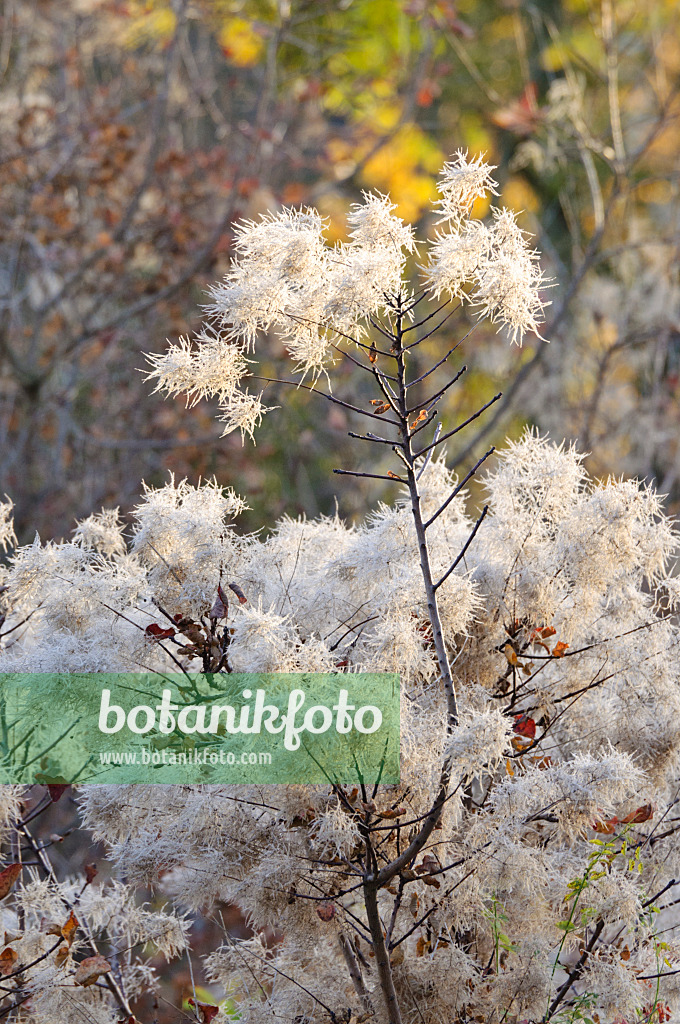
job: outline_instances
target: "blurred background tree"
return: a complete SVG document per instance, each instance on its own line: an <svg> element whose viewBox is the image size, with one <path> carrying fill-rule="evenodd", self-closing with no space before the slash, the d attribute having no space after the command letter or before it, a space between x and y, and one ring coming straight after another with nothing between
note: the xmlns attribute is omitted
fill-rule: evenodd
<svg viewBox="0 0 680 1024"><path fill-rule="evenodd" d="M314 204L328 218L330 239L344 237L346 211L363 189L389 190L406 219L431 218L435 172L458 147L488 154L507 201L534 235L555 284L544 337L525 344L519 375L510 373L517 360L489 328L479 327L466 344L467 386L446 414L463 417L501 388L505 396L481 422L476 439L451 455L466 470L483 433L497 440L531 422L592 451L590 472L637 474L669 493L672 506L680 505L680 345L677 259L680 47L677 3L657 0L642 7L629 0L506 1L476 0L211 0L65 0L28 5L4 0L0 52L3 191L0 203L0 489L14 498L20 535L62 536L100 504L132 506L143 479L159 485L170 470L193 478L213 474L246 495L252 508L246 527L272 523L281 513L328 513L336 506L332 466L358 461L343 449L348 425L341 409L287 391L280 411L266 418L255 449L234 434L222 439L209 402L186 411L182 402L149 397L143 353L198 328L207 285L227 269L234 221L283 204ZM372 484L337 490L340 512L349 517L362 514L378 495ZM273 336L267 373L278 377L282 344ZM469 328L462 314L450 320L451 340Z"/></svg>

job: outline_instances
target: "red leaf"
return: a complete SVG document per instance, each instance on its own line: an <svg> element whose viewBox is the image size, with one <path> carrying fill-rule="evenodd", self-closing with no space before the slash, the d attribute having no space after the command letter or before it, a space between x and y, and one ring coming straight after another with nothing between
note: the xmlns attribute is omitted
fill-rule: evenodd
<svg viewBox="0 0 680 1024"><path fill-rule="evenodd" d="M98 871L96 863L92 862L92 863L85 864L85 870L86 880L87 884L91 884L97 875Z"/></svg>
<svg viewBox="0 0 680 1024"><path fill-rule="evenodd" d="M65 791L68 787L68 784L49 784L47 786L52 802L57 803Z"/></svg>
<svg viewBox="0 0 680 1024"><path fill-rule="evenodd" d="M517 714L515 717L515 723L513 726L513 731L518 734L531 739L534 739L536 734L536 724L534 720L523 714Z"/></svg>
<svg viewBox="0 0 680 1024"><path fill-rule="evenodd" d="M146 627L145 632L148 637L158 641L174 637L176 631L172 628L164 629L156 623L152 623Z"/></svg>

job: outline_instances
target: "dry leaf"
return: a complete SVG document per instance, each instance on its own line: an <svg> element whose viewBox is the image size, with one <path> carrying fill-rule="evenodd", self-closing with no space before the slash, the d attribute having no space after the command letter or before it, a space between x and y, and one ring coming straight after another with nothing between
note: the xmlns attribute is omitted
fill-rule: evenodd
<svg viewBox="0 0 680 1024"><path fill-rule="evenodd" d="M20 875L22 868L22 864L17 863L8 865L0 874L0 899L4 899L9 893Z"/></svg>
<svg viewBox="0 0 680 1024"><path fill-rule="evenodd" d="M247 598L239 585L233 582L228 584L229 589L231 589L236 595L240 604L247 603Z"/></svg>
<svg viewBox="0 0 680 1024"><path fill-rule="evenodd" d="M68 957L69 953L69 949L67 945L63 945L56 951L55 960L55 966L58 968L62 966Z"/></svg>
<svg viewBox="0 0 680 1024"><path fill-rule="evenodd" d="M380 812L380 817L384 819L392 819L397 818L406 814L406 808L402 807L399 807L395 809L388 809L384 811Z"/></svg>
<svg viewBox="0 0 680 1024"><path fill-rule="evenodd" d="M517 654L512 645L506 644L504 648L505 655L507 660L510 665L514 666L518 666L518 659Z"/></svg>
<svg viewBox="0 0 680 1024"><path fill-rule="evenodd" d="M188 1001L190 1005L194 1006L198 1009L201 1015L201 1024L209 1024L216 1017L219 1012L219 1007L217 1006L196 1001L192 997Z"/></svg>
<svg viewBox="0 0 680 1024"><path fill-rule="evenodd" d="M218 594L209 613L209 617L215 620L228 618L228 603L220 586L218 586Z"/></svg>
<svg viewBox="0 0 680 1024"><path fill-rule="evenodd" d="M317 906L316 911L317 915L322 921L327 922L331 921L336 916L336 909L334 904L329 901L324 901Z"/></svg>
<svg viewBox="0 0 680 1024"><path fill-rule="evenodd" d="M525 751L531 747L532 743L531 741L526 741L522 740L519 736L514 736L511 740L511 744L513 748L516 752L521 753Z"/></svg>
<svg viewBox="0 0 680 1024"><path fill-rule="evenodd" d="M442 886L441 885L438 879L432 876L425 876L421 879L425 885L434 887L438 889Z"/></svg>
<svg viewBox="0 0 680 1024"><path fill-rule="evenodd" d="M77 986L88 987L92 985L103 975L111 971L111 966L107 960L102 956L98 954L85 959L79 964L73 977L74 982Z"/></svg>
<svg viewBox="0 0 680 1024"><path fill-rule="evenodd" d="M7 977L14 972L15 967L18 961L18 955L9 945L0 955L0 975Z"/></svg>
<svg viewBox="0 0 680 1024"><path fill-rule="evenodd" d="M552 651L552 655L557 658L563 657L565 652L569 648L569 644L559 641L555 645Z"/></svg>
<svg viewBox="0 0 680 1024"><path fill-rule="evenodd" d="M594 831L600 834L610 835L614 833L616 825L618 824L618 818L614 817L606 821L597 821L592 824L592 827Z"/></svg>
<svg viewBox="0 0 680 1024"><path fill-rule="evenodd" d="M79 923L72 910L66 922L61 928L61 935L70 947L72 943L78 928Z"/></svg>
<svg viewBox="0 0 680 1024"><path fill-rule="evenodd" d="M621 824L640 823L646 822L651 819L654 813L652 804L646 804L636 809L636 810L622 819L621 820Z"/></svg>

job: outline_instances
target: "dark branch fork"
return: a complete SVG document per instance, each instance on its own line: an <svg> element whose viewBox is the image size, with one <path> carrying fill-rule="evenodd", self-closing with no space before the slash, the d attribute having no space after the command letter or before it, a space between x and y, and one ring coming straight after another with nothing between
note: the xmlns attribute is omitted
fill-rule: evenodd
<svg viewBox="0 0 680 1024"><path fill-rule="evenodd" d="M404 345L404 334L421 327L444 310L446 303L416 324L404 323L410 311L402 294L389 297L391 331L382 321L370 320L373 328L390 342L390 355L394 360L395 374L387 375L377 367L376 345L360 343L363 350L373 353L370 367L350 357L363 369L372 371L376 383L393 415L389 418L357 407L334 396L323 395L348 410L377 418L397 429L398 438L350 432L350 436L364 441L391 445L400 462L399 472L373 473L342 469L333 470L339 474L373 479L392 480L407 488L418 546L420 565L439 676L445 694L447 707L447 731L451 732L458 723L458 704L437 599L437 592L462 561L488 513L488 506L484 508L458 555L438 579L434 578L426 532L461 491L494 449L486 452L427 521L423 519L419 481L423 470L435 449L475 420L501 396L496 395L462 423L442 435L439 425L432 441L419 449L414 446L414 435L429 426L438 413L434 405L463 375L466 368L462 367L447 383L421 402L407 402L408 391L428 377L457 350L460 341L423 374L410 381L406 378L409 351L436 332L454 311L449 311L430 332L409 345ZM377 838L387 829L380 818L374 820L371 810L365 810L360 827L363 844L363 887L366 915L384 1007L389 1024L403 1024L388 951L396 945L392 938L401 906L406 877L402 874L426 847L451 795L451 776L447 760L441 766L436 797L428 812L418 816L417 831L408 830L409 843L401 849L402 825L393 826L397 837L397 855L387 859L381 848L386 840ZM398 877L398 891L389 923L381 921L377 891ZM351 949L345 948L355 990L365 1004L360 965L350 955ZM425 410L425 423L409 423L412 414Z"/></svg>

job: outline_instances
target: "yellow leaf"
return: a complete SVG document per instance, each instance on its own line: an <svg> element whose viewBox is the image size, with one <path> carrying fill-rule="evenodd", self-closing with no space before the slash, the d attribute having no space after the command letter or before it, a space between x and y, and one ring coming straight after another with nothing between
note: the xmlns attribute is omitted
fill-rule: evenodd
<svg viewBox="0 0 680 1024"><path fill-rule="evenodd" d="M219 43L230 62L238 67L250 67L257 63L262 53L264 44L262 38L254 29L251 22L241 18L230 18L220 30L218 38Z"/></svg>

